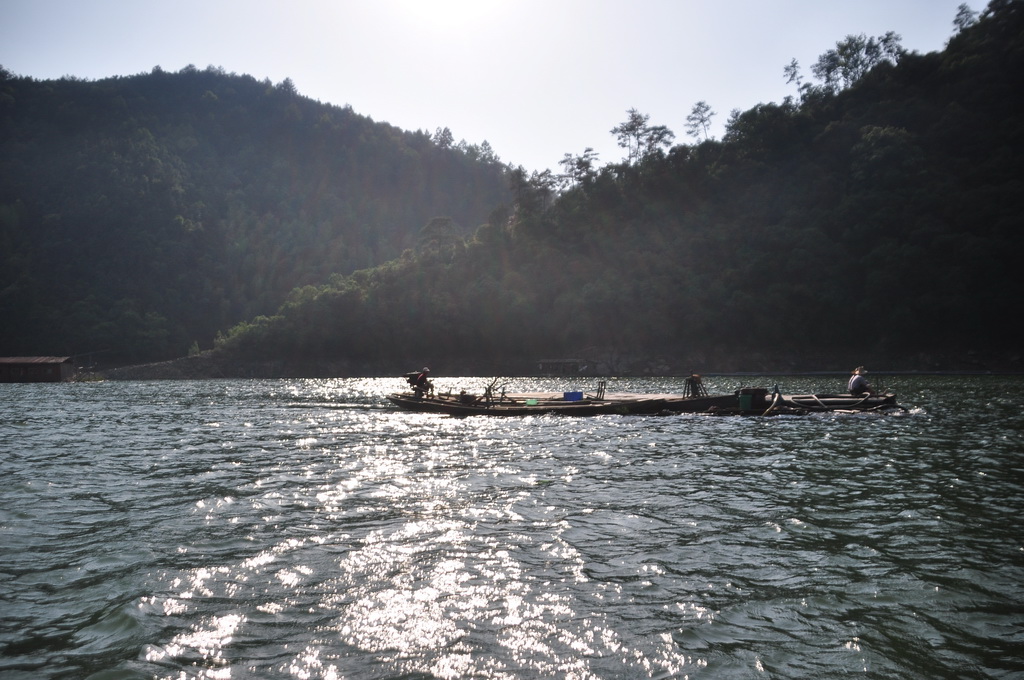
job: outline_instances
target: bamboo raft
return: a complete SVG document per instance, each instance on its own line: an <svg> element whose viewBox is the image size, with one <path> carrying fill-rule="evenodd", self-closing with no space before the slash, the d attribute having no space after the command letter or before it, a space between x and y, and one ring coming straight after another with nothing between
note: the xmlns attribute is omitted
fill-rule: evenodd
<svg viewBox="0 0 1024 680"><path fill-rule="evenodd" d="M708 395L699 381L691 377L683 394L606 393L603 380L595 392L549 392L497 393L493 390L494 382L480 397L462 393L432 394L396 393L386 396L393 404L404 410L460 416L480 415L495 416L520 416L554 414L571 416L677 414L736 415L802 415L827 412L883 412L906 409L897 403L895 394L856 396L849 394L822 394L786 395L761 388L742 388L732 394Z"/></svg>

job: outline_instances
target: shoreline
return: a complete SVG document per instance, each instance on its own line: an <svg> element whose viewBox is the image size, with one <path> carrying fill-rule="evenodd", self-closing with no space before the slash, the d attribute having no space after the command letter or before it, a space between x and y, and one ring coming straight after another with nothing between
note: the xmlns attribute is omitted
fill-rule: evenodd
<svg viewBox="0 0 1024 680"><path fill-rule="evenodd" d="M600 378L611 377L685 377L695 373L710 376L751 376L774 375L803 376L831 376L848 375L853 365L866 365L873 375L1024 375L1024 363L1017 353L926 354L909 357L875 357L852 362L848 357L776 357L758 356L742 363L732 357L695 356L683 361L655 360L633 360L616 366L597 364L573 372L555 373L540 371L536 361L517 360L500 362L411 361L407 359L387 364L333 360L309 361L249 361L235 360L208 352L199 355L159 362L108 368L84 373L85 379L122 380L187 380L305 378L309 379L401 377L410 370L409 366L431 365L435 375L449 377L476 377L494 375L522 377ZM835 369L819 368L835 364Z"/></svg>

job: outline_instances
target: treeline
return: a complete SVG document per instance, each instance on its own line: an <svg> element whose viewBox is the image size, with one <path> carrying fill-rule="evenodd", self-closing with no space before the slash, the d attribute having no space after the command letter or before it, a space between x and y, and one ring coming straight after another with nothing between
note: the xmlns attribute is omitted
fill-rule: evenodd
<svg viewBox="0 0 1024 680"><path fill-rule="evenodd" d="M300 97L291 81L274 84L209 68L188 67L174 74L155 68L152 73L94 81L77 80L37 81L0 69L0 319L0 355L43 354L92 354L108 363L169 358L212 346L216 333L244 319L275 311L293 289L389 261L419 242L421 228L437 215L450 216L462 236L484 221L492 208L509 202L507 171L488 145L455 144L449 130L406 132L343 108Z"/></svg>
<svg viewBox="0 0 1024 680"><path fill-rule="evenodd" d="M240 361L298 357L353 361L368 366L467 365L567 357L597 359L609 370L621 370L639 358L665 357L664 363L700 368L725 356L803 358L898 358L933 352L1016 352L1022 344L1017 315L1024 220L1022 93L1019 74L1024 71L1023 2L994 0L978 20L964 7L955 19L958 30L942 53L905 53L892 33L877 40L851 35L813 66L820 84L803 83L795 62L785 70L799 88L797 96L732 114L724 138L668 147L672 133L631 109L627 122L614 129L629 152L629 161L595 169L588 154L566 159L566 182L560 190L552 177L512 172L513 211L495 214L468 239L443 236L452 233L435 224L439 237L387 264L298 290L277 312L240 324L218 338L219 352ZM694 133L711 112L705 104L690 115Z"/></svg>

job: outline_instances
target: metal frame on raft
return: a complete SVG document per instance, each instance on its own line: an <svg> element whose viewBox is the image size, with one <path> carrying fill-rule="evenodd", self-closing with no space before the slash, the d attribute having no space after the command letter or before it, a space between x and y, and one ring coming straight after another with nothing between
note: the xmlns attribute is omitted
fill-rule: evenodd
<svg viewBox="0 0 1024 680"><path fill-rule="evenodd" d="M464 389L459 393L397 393L386 395L389 401L403 410L461 416L471 415L514 416L549 414L588 416L608 414L629 415L674 414L737 415L802 415L827 412L874 412L907 411L896 400L896 394L889 392L880 395L824 394L784 395L776 387L769 400L769 389L745 387L724 395L708 395L699 375L694 374L686 379L683 394L608 393L606 380L599 381L597 389L589 394L581 391L508 393L498 377L493 379L480 396L470 395Z"/></svg>

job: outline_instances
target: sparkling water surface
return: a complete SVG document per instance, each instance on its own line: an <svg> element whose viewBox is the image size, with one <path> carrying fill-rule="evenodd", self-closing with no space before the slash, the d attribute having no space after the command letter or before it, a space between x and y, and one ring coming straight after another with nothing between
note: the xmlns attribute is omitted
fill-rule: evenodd
<svg viewBox="0 0 1024 680"><path fill-rule="evenodd" d="M651 416L460 418L397 411L384 396L403 387L398 379L129 382L0 386L0 678L327 678L1024 678L1024 376L897 376L886 379L909 413L728 418L687 415ZM778 384L785 392L839 391L841 377L707 377L711 393ZM610 380L609 391L682 392L682 379ZM510 380L509 390L593 390L589 380ZM481 392L487 379L440 379L440 388Z"/></svg>

